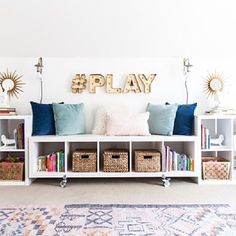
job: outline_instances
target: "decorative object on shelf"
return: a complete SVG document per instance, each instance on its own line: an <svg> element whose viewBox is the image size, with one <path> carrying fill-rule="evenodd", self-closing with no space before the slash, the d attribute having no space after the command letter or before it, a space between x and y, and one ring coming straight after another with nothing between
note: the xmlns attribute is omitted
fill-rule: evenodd
<svg viewBox="0 0 236 236"><path fill-rule="evenodd" d="M202 157L202 159L203 179L206 180L216 179L223 180L229 179L230 175L230 168L231 162L223 158L219 157Z"/></svg>
<svg viewBox="0 0 236 236"><path fill-rule="evenodd" d="M159 151L157 150L134 150L135 158L135 163L134 168L135 166L135 172L160 172L161 170L161 155Z"/></svg>
<svg viewBox="0 0 236 236"><path fill-rule="evenodd" d="M1 142L3 143L3 147L11 147L16 145L15 140L16 139L10 139L5 136L6 135L1 135Z"/></svg>
<svg viewBox="0 0 236 236"><path fill-rule="evenodd" d="M18 98L18 94L21 92L23 92L22 87L23 84L21 78L22 76L17 75L16 72L17 71L11 72L7 71L2 73L0 71L0 84L2 91L0 95L0 107L7 108L5 107L10 108L9 99L14 97Z"/></svg>
<svg viewBox="0 0 236 236"><path fill-rule="evenodd" d="M211 138L210 140L210 144L213 145L222 146L222 144L224 140L224 135L221 134L221 136L220 134L218 138L213 138L215 139Z"/></svg>
<svg viewBox="0 0 236 236"><path fill-rule="evenodd" d="M42 74L43 68L43 60L41 56L39 59L38 57L38 63L34 65L36 66L34 67L38 68L36 69L38 78L40 79L40 103L42 103L43 99L43 72Z"/></svg>
<svg viewBox="0 0 236 236"><path fill-rule="evenodd" d="M186 104L188 104L189 95L188 86L188 80L190 71L190 67L194 66L190 64L190 59L188 58L184 58L183 61L183 70L185 82L186 99Z"/></svg>
<svg viewBox="0 0 236 236"><path fill-rule="evenodd" d="M75 172L96 172L97 170L97 154L96 150L77 150L73 152L72 157L72 171Z"/></svg>
<svg viewBox="0 0 236 236"><path fill-rule="evenodd" d="M103 164L104 167L103 171L106 172L127 172L129 171L128 166L128 150L120 150L116 149L118 150L105 150L103 154L103 159L104 163Z"/></svg>
<svg viewBox="0 0 236 236"><path fill-rule="evenodd" d="M215 73L208 74L207 78L204 81L204 85L203 83L204 88L203 92L207 95L207 97L209 100L213 98L213 101L211 101L211 110L210 110L205 113L214 114L236 114L236 109L232 108L233 107L222 106L220 97L224 91L225 85L225 80L221 74L217 72L213 72Z"/></svg>
<svg viewBox="0 0 236 236"><path fill-rule="evenodd" d="M0 116L16 115L16 108L6 107L0 107Z"/></svg>

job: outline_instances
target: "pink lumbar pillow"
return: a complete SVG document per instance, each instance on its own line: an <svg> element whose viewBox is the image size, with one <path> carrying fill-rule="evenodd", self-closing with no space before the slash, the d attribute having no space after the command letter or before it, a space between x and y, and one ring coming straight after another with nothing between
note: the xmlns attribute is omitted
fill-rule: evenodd
<svg viewBox="0 0 236 236"><path fill-rule="evenodd" d="M134 114L128 114L130 115L118 113L107 114L107 118L106 133L108 135L150 135L148 123L149 116L149 112L144 112L146 113Z"/></svg>

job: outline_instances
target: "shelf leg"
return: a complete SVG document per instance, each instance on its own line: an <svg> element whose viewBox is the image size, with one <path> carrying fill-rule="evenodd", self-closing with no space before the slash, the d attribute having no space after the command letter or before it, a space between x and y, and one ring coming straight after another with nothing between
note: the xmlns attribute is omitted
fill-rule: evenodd
<svg viewBox="0 0 236 236"><path fill-rule="evenodd" d="M60 187L65 188L67 184L67 179L66 175L64 175L62 181L60 183Z"/></svg>
<svg viewBox="0 0 236 236"><path fill-rule="evenodd" d="M166 177L166 176L164 173L162 176L162 185L165 187L169 187L170 185L171 178Z"/></svg>

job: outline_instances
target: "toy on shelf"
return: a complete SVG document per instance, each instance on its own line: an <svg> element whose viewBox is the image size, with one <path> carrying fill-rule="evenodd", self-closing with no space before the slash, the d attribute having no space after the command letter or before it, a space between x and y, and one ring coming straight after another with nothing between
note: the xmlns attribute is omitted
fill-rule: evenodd
<svg viewBox="0 0 236 236"><path fill-rule="evenodd" d="M210 140L210 144L213 145L218 146L222 146L222 144L224 140L224 135L221 134L221 136L220 134L218 138L213 138L215 139L211 138Z"/></svg>
<svg viewBox="0 0 236 236"><path fill-rule="evenodd" d="M1 142L3 143L3 147L15 147L16 143L15 144L15 139L10 139L5 136L6 135L1 135Z"/></svg>

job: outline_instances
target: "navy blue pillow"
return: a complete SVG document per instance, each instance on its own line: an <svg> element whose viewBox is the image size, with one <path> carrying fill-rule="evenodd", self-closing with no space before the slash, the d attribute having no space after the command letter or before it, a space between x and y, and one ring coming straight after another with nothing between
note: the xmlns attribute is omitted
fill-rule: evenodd
<svg viewBox="0 0 236 236"><path fill-rule="evenodd" d="M193 135L193 131L194 113L195 109L197 105L197 103L193 103L195 104L187 104L179 105L177 110L175 120L173 134L180 135Z"/></svg>
<svg viewBox="0 0 236 236"><path fill-rule="evenodd" d="M53 109L52 104L44 104L36 103L31 101L32 112L33 114L33 119L32 136L41 135L54 135L55 133L55 125Z"/></svg>

